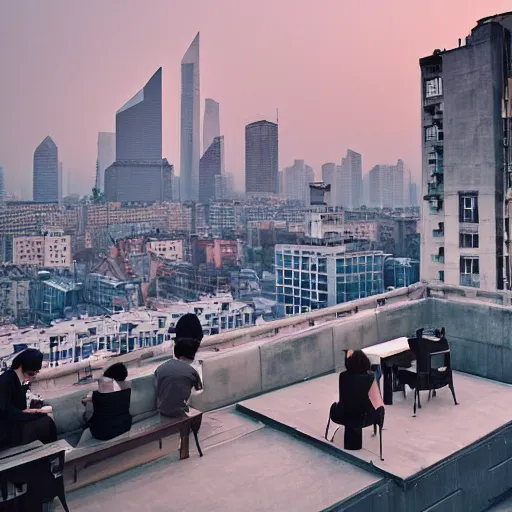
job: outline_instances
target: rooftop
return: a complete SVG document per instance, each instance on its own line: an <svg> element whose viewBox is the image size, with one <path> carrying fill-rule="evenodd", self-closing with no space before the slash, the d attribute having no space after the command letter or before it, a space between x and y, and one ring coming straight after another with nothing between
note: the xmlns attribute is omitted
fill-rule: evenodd
<svg viewBox="0 0 512 512"><path fill-rule="evenodd" d="M293 510L325 510L398 512L455 510L482 511L506 499L511 490L512 446L512 420L507 404L512 402L512 351L510 294L505 292L487 293L460 287L419 285L323 310L209 338L202 349L205 392L192 398L192 406L206 412L199 435L205 456L200 459L193 447L190 459L179 461L174 453L159 460L67 494L71 509L79 512L109 509L167 511L172 502L173 509L186 511ZM393 406L387 406L383 437L384 461L378 460L378 441L365 432L361 452L346 452L342 446L343 427L330 443L323 439L330 404L337 399L337 373L343 369L343 349L364 347L411 334L419 326L445 327L452 354L455 389L459 405L455 407L449 390L442 388L430 402L422 393L422 408L412 418L412 396L395 393ZM153 373L157 360L148 362L131 377ZM193 486L193 492L178 492ZM337 427L331 423L331 436Z"/></svg>

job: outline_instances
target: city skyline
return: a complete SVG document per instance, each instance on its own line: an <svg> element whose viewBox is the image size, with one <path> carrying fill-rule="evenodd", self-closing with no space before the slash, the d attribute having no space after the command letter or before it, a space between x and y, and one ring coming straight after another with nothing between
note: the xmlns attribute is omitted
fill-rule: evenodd
<svg viewBox="0 0 512 512"><path fill-rule="evenodd" d="M0 69L11 78L1 84L0 160L4 168L7 191L30 196L31 149L48 133L55 134L70 182L70 192L88 193L94 184L97 134L101 131L115 131L111 114L150 71L161 65L167 70L164 86L164 156L178 168L180 162L179 139L179 63L184 50L197 30L203 32L201 97L213 97L223 105L223 134L227 138L226 170L234 173L239 186L244 181L244 125L262 118L274 120L277 107L280 112L280 160L306 159L318 173L323 162L339 161L347 147L356 147L364 156L364 174L379 162L403 159L412 168L414 180L418 180L421 164L418 103L419 99L417 60L438 47L456 47L457 36L464 38L476 19L509 8L506 1L480 2L453 1L448 7L438 0L417 21L414 6L398 1L392 6L374 6L375 15L356 29L328 30L330 23L365 15L363 6L348 6L332 1L319 2L320 14L313 17L311 7L304 3L296 8L297 23L309 30L287 29L288 8L267 1L254 6L242 6L226 0L214 7L203 1L189 8L174 2L155 2L152 9L141 14L140 2L126 1L121 11L94 0L84 8L50 0L43 7L35 1L30 8L14 3L0 6ZM377 136L372 136L367 128L370 114L377 110L397 128ZM401 35L416 34L404 46L402 37L382 40L375 27L392 24ZM377 95L364 83L373 83L376 73L384 72L384 65L396 80L382 81ZM109 33L113 41L131 41L128 45L108 44L93 37L92 24ZM263 44L253 44L263 29L270 34ZM43 43L36 48L29 44L28 32ZM166 26L169 15L174 19L171 41ZM219 32L218 25L232 16L238 23L223 23ZM345 73L332 73L331 61ZM46 74L51 58L56 72ZM443 17L436 16L436 4L443 8ZM319 126L323 127L321 139L314 135ZM64 70L74 68L73 76ZM360 66L371 60L372 66ZM191 8L199 14L189 15ZM301 80L295 78L300 70Z"/></svg>

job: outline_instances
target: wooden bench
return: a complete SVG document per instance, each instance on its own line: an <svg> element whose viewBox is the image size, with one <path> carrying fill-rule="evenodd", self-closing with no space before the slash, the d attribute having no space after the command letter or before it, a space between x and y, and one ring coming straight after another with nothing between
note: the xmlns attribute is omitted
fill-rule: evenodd
<svg viewBox="0 0 512 512"><path fill-rule="evenodd" d="M162 450L162 440L175 434L180 434L180 460L189 458L189 440L190 432L193 433L199 455L203 456L197 435L202 421L202 412L191 408L186 416L177 418L168 418L161 416L157 413L139 422L134 423L130 431L109 441L99 441L92 438L86 441L85 445L80 445L66 453L65 463L66 473L71 472L71 480L67 479L68 485L72 488L80 487L79 472L94 465L116 456L138 448L158 440L160 450ZM117 471L118 473L130 468L130 466ZM132 467L140 465L136 463ZM92 483L88 481L84 485ZM115 474L111 472L108 476Z"/></svg>
<svg viewBox="0 0 512 512"><path fill-rule="evenodd" d="M12 448L0 452L0 510L41 510L43 505L52 501L55 497L59 498L65 511L69 511L66 501L63 477L65 451L72 447L65 441L58 441L52 444L44 445L38 441L33 443Z"/></svg>

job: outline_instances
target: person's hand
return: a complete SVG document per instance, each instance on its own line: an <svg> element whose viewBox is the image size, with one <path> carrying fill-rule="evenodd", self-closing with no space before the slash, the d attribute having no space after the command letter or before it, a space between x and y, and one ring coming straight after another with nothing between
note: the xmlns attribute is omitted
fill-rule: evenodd
<svg viewBox="0 0 512 512"><path fill-rule="evenodd" d="M39 409L26 409L22 412L31 413L40 413L43 412Z"/></svg>

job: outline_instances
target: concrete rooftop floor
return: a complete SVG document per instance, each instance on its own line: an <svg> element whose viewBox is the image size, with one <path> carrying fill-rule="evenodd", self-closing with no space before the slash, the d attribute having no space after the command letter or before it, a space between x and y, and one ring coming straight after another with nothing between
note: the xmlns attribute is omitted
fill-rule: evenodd
<svg viewBox="0 0 512 512"><path fill-rule="evenodd" d="M68 494L68 503L72 512L118 511L131 512L206 511L210 512L271 511L318 511L337 503L380 481L380 477L375 476L276 430L267 427L229 408L205 415L200 433L204 457L199 459L192 441L190 458L182 462L171 456ZM55 510L62 510L59 503Z"/></svg>
<svg viewBox="0 0 512 512"><path fill-rule="evenodd" d="M428 392L421 392L422 408L417 410L417 416L413 418L413 392L409 393L405 401L401 392L394 393L394 405L387 406L383 435L383 461L379 460L379 438L370 436L373 431L372 427L364 429L363 450L347 452L403 479L410 477L471 444L512 420L509 408L503 405L512 403L512 386L460 373L454 373L454 386L459 405L455 406L448 387L438 390L437 397L427 402ZM266 417L299 430L315 438L323 439L330 405L338 399L338 374L331 374L240 402L242 406L262 417ZM334 437L334 445L343 450L343 426ZM331 423L329 439L338 425Z"/></svg>

